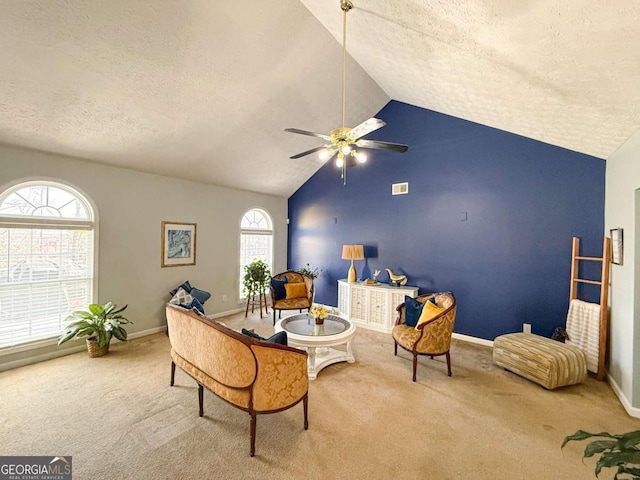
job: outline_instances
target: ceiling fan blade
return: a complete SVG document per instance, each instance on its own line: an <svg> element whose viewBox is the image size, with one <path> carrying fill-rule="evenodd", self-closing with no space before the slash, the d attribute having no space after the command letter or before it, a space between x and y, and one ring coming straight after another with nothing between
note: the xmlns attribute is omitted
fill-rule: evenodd
<svg viewBox="0 0 640 480"><path fill-rule="evenodd" d="M308 131L294 128L286 128L285 131L287 132L300 134L310 136L318 137L328 141L330 140L330 137L327 135Z"/></svg>
<svg viewBox="0 0 640 480"><path fill-rule="evenodd" d="M297 154L290 157L288 158L293 159L297 159L310 154L317 152L326 148L325 146L320 146Z"/></svg>
<svg viewBox="0 0 640 480"><path fill-rule="evenodd" d="M356 142L356 146L363 148L376 149L380 149L403 153L408 150L408 146L403 144L373 140L361 139Z"/></svg>
<svg viewBox="0 0 640 480"><path fill-rule="evenodd" d="M359 125L351 129L347 134L351 137L357 140L361 137L366 135L386 125L387 124L383 121L374 117L372 117L365 121Z"/></svg>

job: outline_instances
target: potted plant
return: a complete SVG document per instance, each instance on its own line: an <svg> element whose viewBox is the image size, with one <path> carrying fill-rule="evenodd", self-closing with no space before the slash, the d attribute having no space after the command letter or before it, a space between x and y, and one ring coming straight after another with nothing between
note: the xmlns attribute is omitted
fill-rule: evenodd
<svg viewBox="0 0 640 480"><path fill-rule="evenodd" d="M249 264L244 266L244 276L242 279L242 292L249 297L256 294L264 294L269 288L269 282L271 279L271 273L267 264L261 260L255 260Z"/></svg>
<svg viewBox="0 0 640 480"><path fill-rule="evenodd" d="M104 305L96 304L90 304L87 310L74 311L66 318L69 322L59 337L58 346L72 339L87 336L86 340L89 356L93 358L105 355L108 351L111 338L115 336L118 340L126 341L127 337L127 332L121 325L132 323L121 314L127 307L128 305L118 309L117 305L107 301Z"/></svg>
<svg viewBox="0 0 640 480"><path fill-rule="evenodd" d="M322 270L315 266L313 266L309 263L306 264L306 265L298 269L298 273L300 273L310 277L314 280L321 274Z"/></svg>
<svg viewBox="0 0 640 480"><path fill-rule="evenodd" d="M595 474L597 478L603 468L610 468L617 467L617 472L613 479L640 479L640 430L615 435L607 432L602 432L594 434L581 430L579 430L572 435L565 437L561 447L562 448L570 441L581 441L590 438L597 438L586 446L583 454L583 458L591 457L599 453L595 468Z"/></svg>

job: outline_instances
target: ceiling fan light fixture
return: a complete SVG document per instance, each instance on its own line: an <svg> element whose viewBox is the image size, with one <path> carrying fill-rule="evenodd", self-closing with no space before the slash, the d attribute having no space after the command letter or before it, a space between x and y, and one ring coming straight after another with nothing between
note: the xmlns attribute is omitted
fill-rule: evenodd
<svg viewBox="0 0 640 480"><path fill-rule="evenodd" d="M342 126L331 130L328 135L295 128L286 128L285 131L293 133L322 138L328 142L324 146L311 149L289 157L294 159L320 151L319 158L324 161L328 161L337 154L336 167L341 169L341 177L346 187L346 170L348 157L353 157L355 161L361 164L367 161L366 155L355 149L357 148L385 150L403 153L407 151L408 146L402 144L361 138L386 125L383 120L372 117L353 128L345 126L346 102L346 61L347 57L346 40L346 20L347 14L354 6L350 0L340 0L340 6L343 13L342 60Z"/></svg>
<svg viewBox="0 0 640 480"><path fill-rule="evenodd" d="M329 150L325 148L326 149L321 150L318 156L320 160L325 161L329 159L331 155L331 154Z"/></svg>

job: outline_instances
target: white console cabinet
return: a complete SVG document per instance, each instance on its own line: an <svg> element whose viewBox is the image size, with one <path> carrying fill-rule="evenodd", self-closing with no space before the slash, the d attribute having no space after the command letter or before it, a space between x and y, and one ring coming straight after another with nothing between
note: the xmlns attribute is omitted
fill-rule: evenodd
<svg viewBox="0 0 640 480"><path fill-rule="evenodd" d="M350 283L345 279L340 279L338 283L338 308L340 313L344 315L358 326L384 332L391 332L397 317L396 307L404 301L405 295L415 298L418 294L418 287L403 286L397 287L386 284L368 285L364 283Z"/></svg>

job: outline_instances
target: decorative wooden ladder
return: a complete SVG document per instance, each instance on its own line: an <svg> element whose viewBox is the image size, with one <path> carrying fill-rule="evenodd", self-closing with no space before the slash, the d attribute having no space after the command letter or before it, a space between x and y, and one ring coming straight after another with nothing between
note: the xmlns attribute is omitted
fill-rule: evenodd
<svg viewBox="0 0 640 480"><path fill-rule="evenodd" d="M600 381L605 379L605 363L608 345L607 337L608 335L608 298L610 269L611 253L611 242L609 237L604 237L602 257L594 257L580 256L579 251L580 242L578 237L573 237L572 250L571 278L570 293L570 301L578 298L578 283L592 284L600 286L600 292L599 335L598 366L596 377ZM600 280L590 280L578 278L579 266L579 261L590 261L601 262L601 271Z"/></svg>

